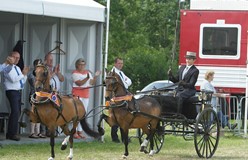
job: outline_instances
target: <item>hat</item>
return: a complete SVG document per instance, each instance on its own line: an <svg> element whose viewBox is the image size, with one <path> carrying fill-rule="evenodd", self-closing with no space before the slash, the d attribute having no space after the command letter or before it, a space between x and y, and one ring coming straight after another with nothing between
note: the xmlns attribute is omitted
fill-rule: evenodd
<svg viewBox="0 0 248 160"><path fill-rule="evenodd" d="M196 59L196 53L195 52L187 51L186 54L185 58L189 58Z"/></svg>

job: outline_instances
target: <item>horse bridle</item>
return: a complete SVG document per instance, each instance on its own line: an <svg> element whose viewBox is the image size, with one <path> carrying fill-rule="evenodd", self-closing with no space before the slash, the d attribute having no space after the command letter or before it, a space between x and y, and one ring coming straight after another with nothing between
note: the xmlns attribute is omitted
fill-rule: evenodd
<svg viewBox="0 0 248 160"><path fill-rule="evenodd" d="M48 76L49 72L47 66L46 66L42 64L38 64L36 67L36 68L39 67L43 67L44 69L44 71L43 76L46 77L45 79L41 80L36 78L36 82L37 81L40 82L44 87L44 85L48 79ZM36 75L34 76L36 77ZM35 72L35 74L36 74L36 73Z"/></svg>
<svg viewBox="0 0 248 160"><path fill-rule="evenodd" d="M115 95L115 91L117 90L117 86L118 84L122 86L120 87L123 87L127 94L127 91L122 81L121 83L116 76L107 76L106 79L111 79L111 83L109 84L105 84L107 85L105 86L110 85L112 89L110 89L106 88L106 91L111 92L111 97L113 97L113 95L116 96L118 95Z"/></svg>

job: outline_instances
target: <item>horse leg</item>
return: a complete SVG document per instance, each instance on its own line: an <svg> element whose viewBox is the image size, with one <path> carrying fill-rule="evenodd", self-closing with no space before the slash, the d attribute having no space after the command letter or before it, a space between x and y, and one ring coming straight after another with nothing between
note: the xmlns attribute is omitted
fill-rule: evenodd
<svg viewBox="0 0 248 160"><path fill-rule="evenodd" d="M26 108L24 109L23 109L20 117L18 121L20 125L20 126L25 128L26 127L26 123L22 121L24 113L28 116L31 122L36 123L40 123L40 121L39 121L37 116L30 110Z"/></svg>
<svg viewBox="0 0 248 160"><path fill-rule="evenodd" d="M69 137L69 135L67 136L66 137L63 141L61 146L61 150L65 150L67 148L67 144L69 140L70 135Z"/></svg>
<svg viewBox="0 0 248 160"><path fill-rule="evenodd" d="M153 136L154 138L154 133L155 132L151 133L150 140L150 151L149 156L153 156L156 152L154 149L154 143Z"/></svg>
<svg viewBox="0 0 248 160"><path fill-rule="evenodd" d="M143 131L147 136L144 140L141 145L140 152L148 153L148 151L146 149L150 139L151 135L150 133L152 133L149 131L151 130L146 127L145 127L141 129L143 130Z"/></svg>
<svg viewBox="0 0 248 160"><path fill-rule="evenodd" d="M70 146L70 152L68 156L67 157L68 160L72 160L73 158L73 136L76 131L76 127L78 126L78 122L73 122L73 128L71 130L69 138Z"/></svg>
<svg viewBox="0 0 248 160"><path fill-rule="evenodd" d="M50 131L51 131L50 139L51 153L51 157L47 160L54 160L55 156L54 147L55 144L54 139L55 135L54 137L55 133L55 129L51 129Z"/></svg>
<svg viewBox="0 0 248 160"><path fill-rule="evenodd" d="M73 158L73 135L72 133L69 137L70 147L70 152L68 157L67 158L68 160L72 160Z"/></svg>
<svg viewBox="0 0 248 160"><path fill-rule="evenodd" d="M141 145L140 152L148 153L146 149L149 141L149 136L147 136L144 140Z"/></svg>
<svg viewBox="0 0 248 160"><path fill-rule="evenodd" d="M129 154L128 149L128 129L124 129L126 130L123 129L123 133L122 137L123 135L122 139L123 137L125 147L125 151L123 157L125 160Z"/></svg>
<svg viewBox="0 0 248 160"><path fill-rule="evenodd" d="M65 150L67 147L67 143L68 143L71 132L69 130L68 125L64 126L63 127L61 126L59 127L63 128L63 131L65 135L69 135L67 136L66 137L62 143L61 146L61 150Z"/></svg>
<svg viewBox="0 0 248 160"><path fill-rule="evenodd" d="M100 117L100 118L97 124L99 134L102 135L104 135L105 131L101 126L102 119L103 121L104 119L107 123L107 120L108 116L104 114L103 113Z"/></svg>

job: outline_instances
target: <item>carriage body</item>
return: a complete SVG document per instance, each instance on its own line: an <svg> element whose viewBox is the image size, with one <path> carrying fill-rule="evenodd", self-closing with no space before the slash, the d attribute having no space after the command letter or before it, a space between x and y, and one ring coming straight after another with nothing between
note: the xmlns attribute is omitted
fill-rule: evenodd
<svg viewBox="0 0 248 160"><path fill-rule="evenodd" d="M195 148L197 153L199 157L204 158L211 158L214 154L217 148L219 140L219 131L220 133L219 121L216 113L211 106L212 92L203 90L183 103L183 108L182 113L177 113L177 98L173 94L173 92L169 91L166 93L164 90L162 94L159 91L151 95L147 95L157 100L160 104L162 108L162 112L160 118L159 116L160 121L155 134L154 139L158 145L157 146L157 154L163 146L164 140L164 136L167 134L171 134L183 136L184 140L190 140L194 139Z"/></svg>

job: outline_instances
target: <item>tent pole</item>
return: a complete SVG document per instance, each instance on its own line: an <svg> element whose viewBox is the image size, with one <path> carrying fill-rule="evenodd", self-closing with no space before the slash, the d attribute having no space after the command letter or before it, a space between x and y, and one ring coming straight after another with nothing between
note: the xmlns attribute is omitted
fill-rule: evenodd
<svg viewBox="0 0 248 160"><path fill-rule="evenodd" d="M105 57L104 62L104 68L103 72L104 74L104 78L105 80L106 76L105 68L107 68L108 56L108 49L109 33L109 23L110 7L110 0L107 0L107 4L106 11L107 11L106 15L107 13L106 18L106 31L105 35L106 33L105 46L105 54L104 59ZM103 103L105 106L105 92L103 92ZM102 136L101 139L101 141L104 141L104 136ZM104 122L102 122L102 126L104 129ZM104 89L105 91L105 86Z"/></svg>

